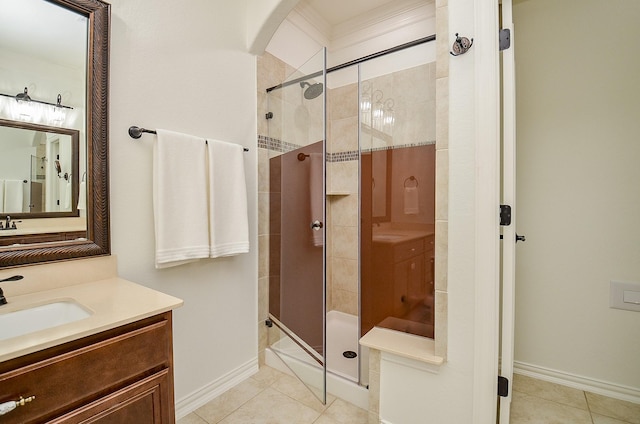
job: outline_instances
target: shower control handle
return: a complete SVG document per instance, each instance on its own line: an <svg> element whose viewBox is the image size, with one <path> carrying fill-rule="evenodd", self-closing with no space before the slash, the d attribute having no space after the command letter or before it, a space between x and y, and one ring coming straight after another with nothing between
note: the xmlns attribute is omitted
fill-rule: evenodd
<svg viewBox="0 0 640 424"><path fill-rule="evenodd" d="M323 223L318 220L314 220L316 221L312 222L311 227L313 230L318 231L322 228L323 228Z"/></svg>

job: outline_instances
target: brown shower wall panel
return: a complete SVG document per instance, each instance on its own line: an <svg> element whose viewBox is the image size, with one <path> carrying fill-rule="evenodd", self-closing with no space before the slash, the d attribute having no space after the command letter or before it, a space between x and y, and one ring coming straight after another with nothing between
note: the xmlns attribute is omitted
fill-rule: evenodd
<svg viewBox="0 0 640 424"><path fill-rule="evenodd" d="M322 153L322 143L315 144L289 152L271 159L271 195L274 202L271 207L271 224L273 229L270 233L270 270L270 310L281 322L309 345L322 353L324 308L323 299L323 247L313 245L311 223L314 218L323 221L323 217L312 217L310 205L310 160L299 161L297 157L298 153Z"/></svg>

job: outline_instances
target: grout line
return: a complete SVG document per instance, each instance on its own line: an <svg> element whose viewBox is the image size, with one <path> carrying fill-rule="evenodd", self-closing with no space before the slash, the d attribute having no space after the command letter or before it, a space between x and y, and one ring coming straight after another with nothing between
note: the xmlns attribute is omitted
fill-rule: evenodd
<svg viewBox="0 0 640 424"><path fill-rule="evenodd" d="M591 420L591 423L594 424L593 414L590 407L588 398L585 391L582 391L587 407L587 411L589 412L589 416Z"/></svg>

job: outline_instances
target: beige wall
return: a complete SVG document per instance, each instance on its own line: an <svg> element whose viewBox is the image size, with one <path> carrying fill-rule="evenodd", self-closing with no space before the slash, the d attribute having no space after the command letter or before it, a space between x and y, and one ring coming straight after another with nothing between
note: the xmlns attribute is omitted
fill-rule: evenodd
<svg viewBox="0 0 640 424"><path fill-rule="evenodd" d="M174 312L175 391L179 412L190 397L206 396L228 378L255 368L257 364L256 291L257 272L256 137L256 87L255 58L246 52L246 2L196 0L185 7L183 3L167 0L140 0L136 1L110 0L111 7L110 116L109 146L110 162L110 197L112 252L118 256L118 275L183 299L185 305ZM152 164L154 136L146 135L136 142L127 135L127 128L132 125L166 129L243 144L251 149L245 157L250 229L250 253L159 270L154 269L154 238L152 188Z"/></svg>
<svg viewBox="0 0 640 424"><path fill-rule="evenodd" d="M640 36L640 3L634 0L607 2L592 0L547 0L515 1L517 105L517 228L528 240L517 247L516 314L515 361L590 379L640 390L640 325L640 313L609 308L609 281L615 280L640 282L640 141L640 56L635 42Z"/></svg>

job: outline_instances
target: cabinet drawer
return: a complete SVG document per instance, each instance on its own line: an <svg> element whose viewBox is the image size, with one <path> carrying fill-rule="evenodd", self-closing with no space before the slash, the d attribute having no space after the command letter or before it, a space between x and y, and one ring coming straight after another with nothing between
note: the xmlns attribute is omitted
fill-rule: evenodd
<svg viewBox="0 0 640 424"><path fill-rule="evenodd" d="M158 373L124 388L63 416L46 423L49 424L85 424L89 423L100 424L123 424L127 423L146 424L175 423L175 417L167 415L168 408L163 408L162 401L168 397L161 392L166 392L169 381L169 371L165 369Z"/></svg>
<svg viewBox="0 0 640 424"><path fill-rule="evenodd" d="M66 351L64 347L52 348L55 354L49 357L44 357L43 353L33 354L37 360L0 374L0 402L30 396L36 396L34 401L7 414L2 417L2 424L23 424L44 422L128 385L133 381L150 375L171 365L171 318L146 322L144 326L120 333L117 329L106 333L102 339L99 335L88 337L84 345L79 341L68 343L74 348Z"/></svg>
<svg viewBox="0 0 640 424"><path fill-rule="evenodd" d="M413 241L409 242L400 244L394 247L394 262L397 262L405 260L413 256L424 253L424 243L423 239Z"/></svg>
<svg viewBox="0 0 640 424"><path fill-rule="evenodd" d="M425 250L433 250L434 248L434 236L432 235L425 237L424 242L425 240Z"/></svg>

